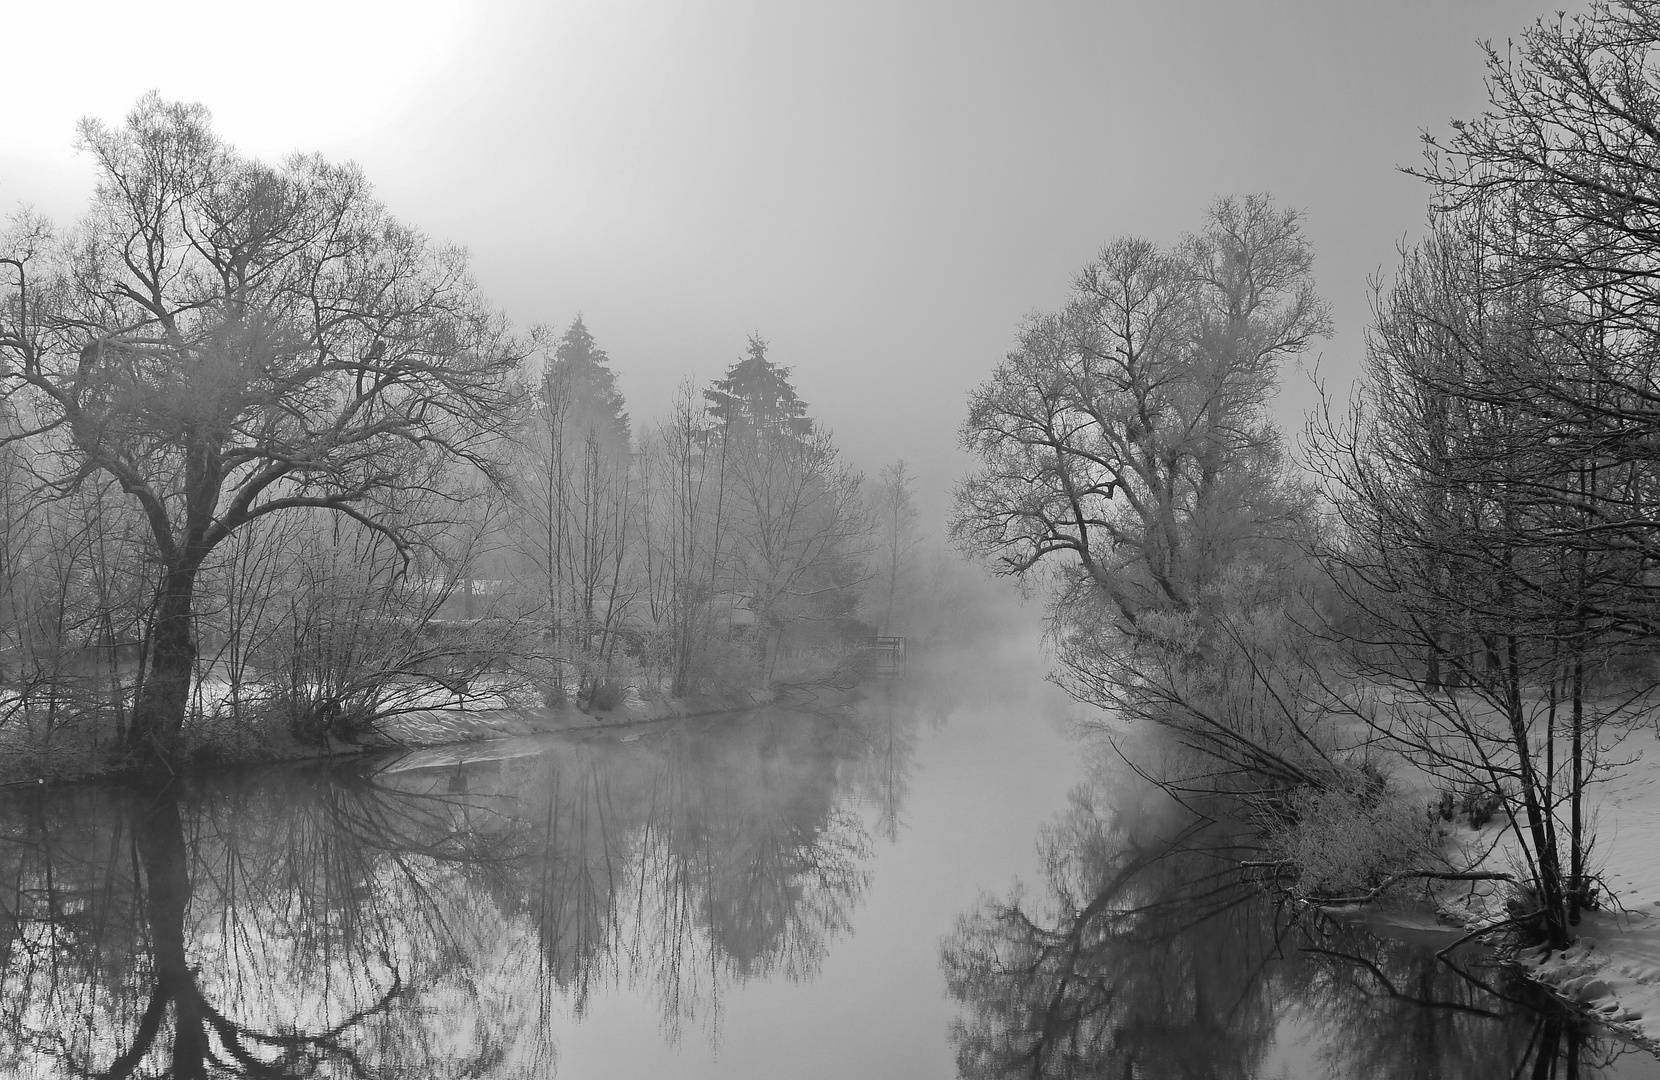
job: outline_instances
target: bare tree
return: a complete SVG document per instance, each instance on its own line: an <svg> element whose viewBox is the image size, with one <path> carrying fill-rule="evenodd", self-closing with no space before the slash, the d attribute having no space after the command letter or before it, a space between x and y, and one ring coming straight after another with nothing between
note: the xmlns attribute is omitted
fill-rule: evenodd
<svg viewBox="0 0 1660 1080"><path fill-rule="evenodd" d="M1646 656L1660 627L1652 562L1660 553L1655 440L1660 424L1654 253L1660 214L1652 166L1660 141L1652 119L1660 101L1653 60L1660 45L1660 6L1646 2L1594 4L1585 15L1538 21L1503 54L1488 48L1489 109L1430 145L1421 174L1435 189L1436 230L1425 244L1406 254L1393 288L1380 297L1365 389L1344 425L1328 422L1314 430L1313 458L1327 474L1342 521L1332 559L1364 619L1361 669L1420 691L1386 719L1408 753L1444 776L1494 789L1509 805L1546 939L1563 945L1581 908L1596 901L1585 788L1614 763L1607 752L1651 681Z"/></svg>
<svg viewBox="0 0 1660 1080"><path fill-rule="evenodd" d="M490 473L492 434L514 407L508 380L518 362L503 321L480 297L459 249L437 248L386 213L357 169L299 155L277 168L241 156L215 136L201 106L168 103L153 94L142 99L120 128L85 120L79 134L101 177L91 212L63 242L46 247L37 228L24 229L0 256L10 273L0 326L7 396L25 399L38 436L61 466L53 481L64 489L107 475L143 510L156 571L145 675L135 700L129 739L135 751L170 756L186 711L197 648L193 630L197 576L207 559L232 533L270 514L312 507L345 516L408 554L413 538L394 496L438 474L424 464L433 459L463 459Z"/></svg>
<svg viewBox="0 0 1660 1080"><path fill-rule="evenodd" d="M1610 664L1642 642L1643 559L1595 537L1593 503L1631 480L1631 462L1616 467L1596 432L1557 417L1542 388L1547 380L1574 380L1585 372L1582 336L1563 333L1571 318L1483 242L1483 232L1455 216L1444 216L1427 241L1404 255L1394 286L1381 297L1368 352L1365 386L1342 426L1328 421L1311 428L1308 455L1328 480L1328 494L1341 522L1324 547L1334 575L1359 618L1351 654L1362 679L1399 686L1390 710L1358 710L1384 741L1452 789L1484 789L1505 805L1539 905L1537 918L1551 942L1565 945L1582 908L1593 902L1586 786L1614 764L1604 753L1640 702L1643 679L1608 680Z"/></svg>
<svg viewBox="0 0 1660 1080"><path fill-rule="evenodd" d="M1629 3L1594 3L1584 15L1541 20L1521 34L1508 55L1487 49L1489 109L1444 140L1431 140L1425 165L1416 171L1433 186L1437 213L1473 234L1486 253L1484 292L1527 290L1531 300L1511 315L1556 350L1557 366L1512 364L1484 400L1508 396L1557 441L1570 431L1588 468L1594 451L1596 483L1574 470L1537 485L1531 496L1560 510L1551 538L1576 550L1623 552L1642 561L1660 557L1660 517L1656 517L1655 441L1660 432L1660 369L1653 350L1660 285L1653 254L1660 237L1660 196L1651 166L1660 150L1660 131L1651 120L1660 104L1654 61L1660 45L1660 5L1641 0ZM1622 609L1601 612L1654 636L1655 585L1633 585Z"/></svg>
<svg viewBox="0 0 1660 1080"><path fill-rule="evenodd" d="M1329 330L1326 307L1312 291L1312 252L1300 232L1300 214L1275 208L1264 195L1215 203L1206 228L1170 252L1136 239L1115 240L1077 277L1071 302L1059 313L1034 317L993 377L973 392L961 439L985 464L959 487L951 531L961 545L993 561L999 572L1023 577L1043 563L1108 599L1120 628L1130 633L1147 610L1192 610L1229 563L1247 555L1268 526L1294 512L1297 500L1286 484L1280 441L1267 412L1279 364Z"/></svg>
<svg viewBox="0 0 1660 1080"><path fill-rule="evenodd" d="M712 531L710 500L723 501L717 489L725 477L719 472L710 486L703 436L708 420L692 380L682 381L669 411L643 449L640 511L645 550L646 600L654 656L667 670L670 693L682 695L690 691L698 655L708 644L713 561L718 534Z"/></svg>
<svg viewBox="0 0 1660 1080"><path fill-rule="evenodd" d="M872 499L872 515L875 529L874 544L877 583L883 597L883 615L880 624L884 633L892 632L896 600L909 585L914 572L914 551L924 538L919 528L920 516L915 507L913 496L914 477L903 459L882 468Z"/></svg>
<svg viewBox="0 0 1660 1080"><path fill-rule="evenodd" d="M546 363L521 442L519 549L534 566L539 592L544 600L551 657L550 701L564 697L567 664L576 664L580 695L589 695L610 675L639 587L634 570L635 495L629 423L603 350L598 349L579 316L565 333Z"/></svg>

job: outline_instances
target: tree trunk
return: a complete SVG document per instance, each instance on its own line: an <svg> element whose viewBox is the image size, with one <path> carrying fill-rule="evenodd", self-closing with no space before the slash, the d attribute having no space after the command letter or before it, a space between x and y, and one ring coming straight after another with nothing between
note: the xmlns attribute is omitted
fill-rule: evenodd
<svg viewBox="0 0 1660 1080"><path fill-rule="evenodd" d="M188 874L188 855L176 799L172 791L157 793L151 806L136 822L135 837L145 876L146 911L154 956L157 989L174 1004L173 1075L183 1080L205 1077L208 1045L203 1005L186 950L184 924L192 889Z"/></svg>
<svg viewBox="0 0 1660 1080"><path fill-rule="evenodd" d="M1569 919L1571 923L1578 923L1581 908L1587 898L1585 883L1585 833L1582 811L1583 794L1585 781L1585 751L1583 741L1585 676L1583 654L1575 656L1572 689L1571 775L1570 868L1569 888L1570 892Z"/></svg>
<svg viewBox="0 0 1660 1080"><path fill-rule="evenodd" d="M1536 884L1545 920L1545 932L1551 948L1565 948L1571 941L1562 867L1548 820L1549 809L1541 801L1541 794L1549 795L1537 773L1520 693L1518 642L1514 635L1509 635L1506 642L1505 705L1514 750L1517 756L1517 771L1528 831L1532 841L1537 862Z"/></svg>
<svg viewBox="0 0 1660 1080"><path fill-rule="evenodd" d="M188 705L197 652L193 631L193 593L196 575L195 566L171 568L164 576L157 602L148 650L148 669L135 701L128 736L128 747L141 756L166 761L173 757Z"/></svg>
<svg viewBox="0 0 1660 1080"><path fill-rule="evenodd" d="M1462 665L1468 662L1468 647L1458 635L1452 635L1443 653L1444 669L1441 676L1441 689L1451 696L1464 687Z"/></svg>

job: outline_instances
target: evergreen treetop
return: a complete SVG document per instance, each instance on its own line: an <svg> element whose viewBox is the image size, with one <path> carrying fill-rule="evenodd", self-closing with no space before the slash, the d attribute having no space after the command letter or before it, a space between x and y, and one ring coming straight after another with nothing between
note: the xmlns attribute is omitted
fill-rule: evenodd
<svg viewBox="0 0 1660 1080"><path fill-rule="evenodd" d="M775 433L798 439L805 439L813 431L813 422L806 414L806 403L799 398L789 378L791 369L773 363L767 356L768 343L757 334L751 334L745 357L728 369L724 378L715 381L705 394L714 425L730 432Z"/></svg>
<svg viewBox="0 0 1660 1080"><path fill-rule="evenodd" d="M631 438L630 421L606 352L598 346L579 313L558 342L545 369L543 391L548 401L561 400L568 406L570 421L578 432L594 431L602 448L627 452Z"/></svg>

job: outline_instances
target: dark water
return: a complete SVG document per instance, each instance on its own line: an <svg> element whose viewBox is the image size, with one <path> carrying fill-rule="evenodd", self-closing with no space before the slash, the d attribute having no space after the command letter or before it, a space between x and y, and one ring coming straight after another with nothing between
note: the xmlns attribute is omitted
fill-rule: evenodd
<svg viewBox="0 0 1660 1080"><path fill-rule="evenodd" d="M774 711L625 733L505 743L376 763L273 769L153 787L12 792L0 799L0 1076L304 1076L375 1077L894 1076L1330 1077L1660 1076L1654 1059L1531 1004L1498 973L1467 959L1462 972L1434 960L1446 936L1427 931L1376 932L1282 910L1238 880L1236 837L1192 825L1092 758L1057 722L1065 706L1039 684L1035 657L983 655L877 687L856 707L817 713Z"/></svg>

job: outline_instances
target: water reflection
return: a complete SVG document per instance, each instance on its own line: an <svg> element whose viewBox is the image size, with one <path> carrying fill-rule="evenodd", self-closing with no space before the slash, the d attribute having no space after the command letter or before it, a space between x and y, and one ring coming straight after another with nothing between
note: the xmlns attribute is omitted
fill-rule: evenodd
<svg viewBox="0 0 1660 1080"><path fill-rule="evenodd" d="M1426 928L1414 939L1281 906L1242 877L1238 863L1252 854L1243 835L1222 821L1204 821L1105 768L1101 777L1074 793L1070 808L1040 839L1046 895L985 902L961 919L942 951L948 986L962 1011L951 1032L961 1076L970 1078L1084 1076L1197 1078L1312 1077L1378 1078L1603 1077L1635 1064L1650 1074L1652 1058L1604 1035L1595 1034L1492 968L1453 967L1435 958L1449 936Z"/></svg>
<svg viewBox="0 0 1660 1080"><path fill-rule="evenodd" d="M26 1076L544 1076L556 1065L556 1025L606 987L652 988L668 1036L693 1019L714 1026L723 990L746 979L808 979L848 924L869 883L865 865L876 837L899 829L916 712L879 694L863 708L826 717L776 711L741 722L694 724L625 744L613 738L492 745L489 760L457 761L452 753L417 754L384 770L308 768L143 789L26 792L5 798L0 817L0 1074Z"/></svg>
<svg viewBox="0 0 1660 1080"><path fill-rule="evenodd" d="M983 704L997 689L947 673L876 688L857 710L815 715L774 712L628 736L510 743L413 755L382 767L294 768L143 789L27 791L0 796L0 1077L553 1076L562 1042L575 1063L591 1038L610 1059L619 1013L631 1035L641 1015L671 1039L701 1032L715 1042L735 989L798 980L812 979L860 919L861 939L843 957L904 937L914 924L894 912L962 894L956 883L894 895L899 868L942 872L924 853L966 829L941 806L960 807L962 790L942 776L976 776L973 797L1003 813L1019 792L990 790L1003 765L951 774L948 750L992 756L979 745L1020 710L980 704L978 738L929 740L926 772L916 765L920 737L966 696ZM946 949L946 973L961 1014L951 1038L963 1076L1379 1077L1626 1076L1631 1057L1559 1016L1519 1006L1433 960L1434 947L1281 912L1237 877L1238 839L1218 826L1199 827L1111 775L1081 789L1043 838L1047 881L1028 898L985 904L961 919ZM917 981L885 986L842 964L815 988L837 981L894 1014L938 989L931 956L920 957ZM778 1047L839 1024L857 1041L843 998L803 993L782 1023ZM1004 875L982 830L964 875L990 884ZM914 1041L939 1054L945 1025L919 1009ZM755 1018L735 1007L725 1026L754 1036ZM873 865L883 868L883 891L867 904Z"/></svg>

